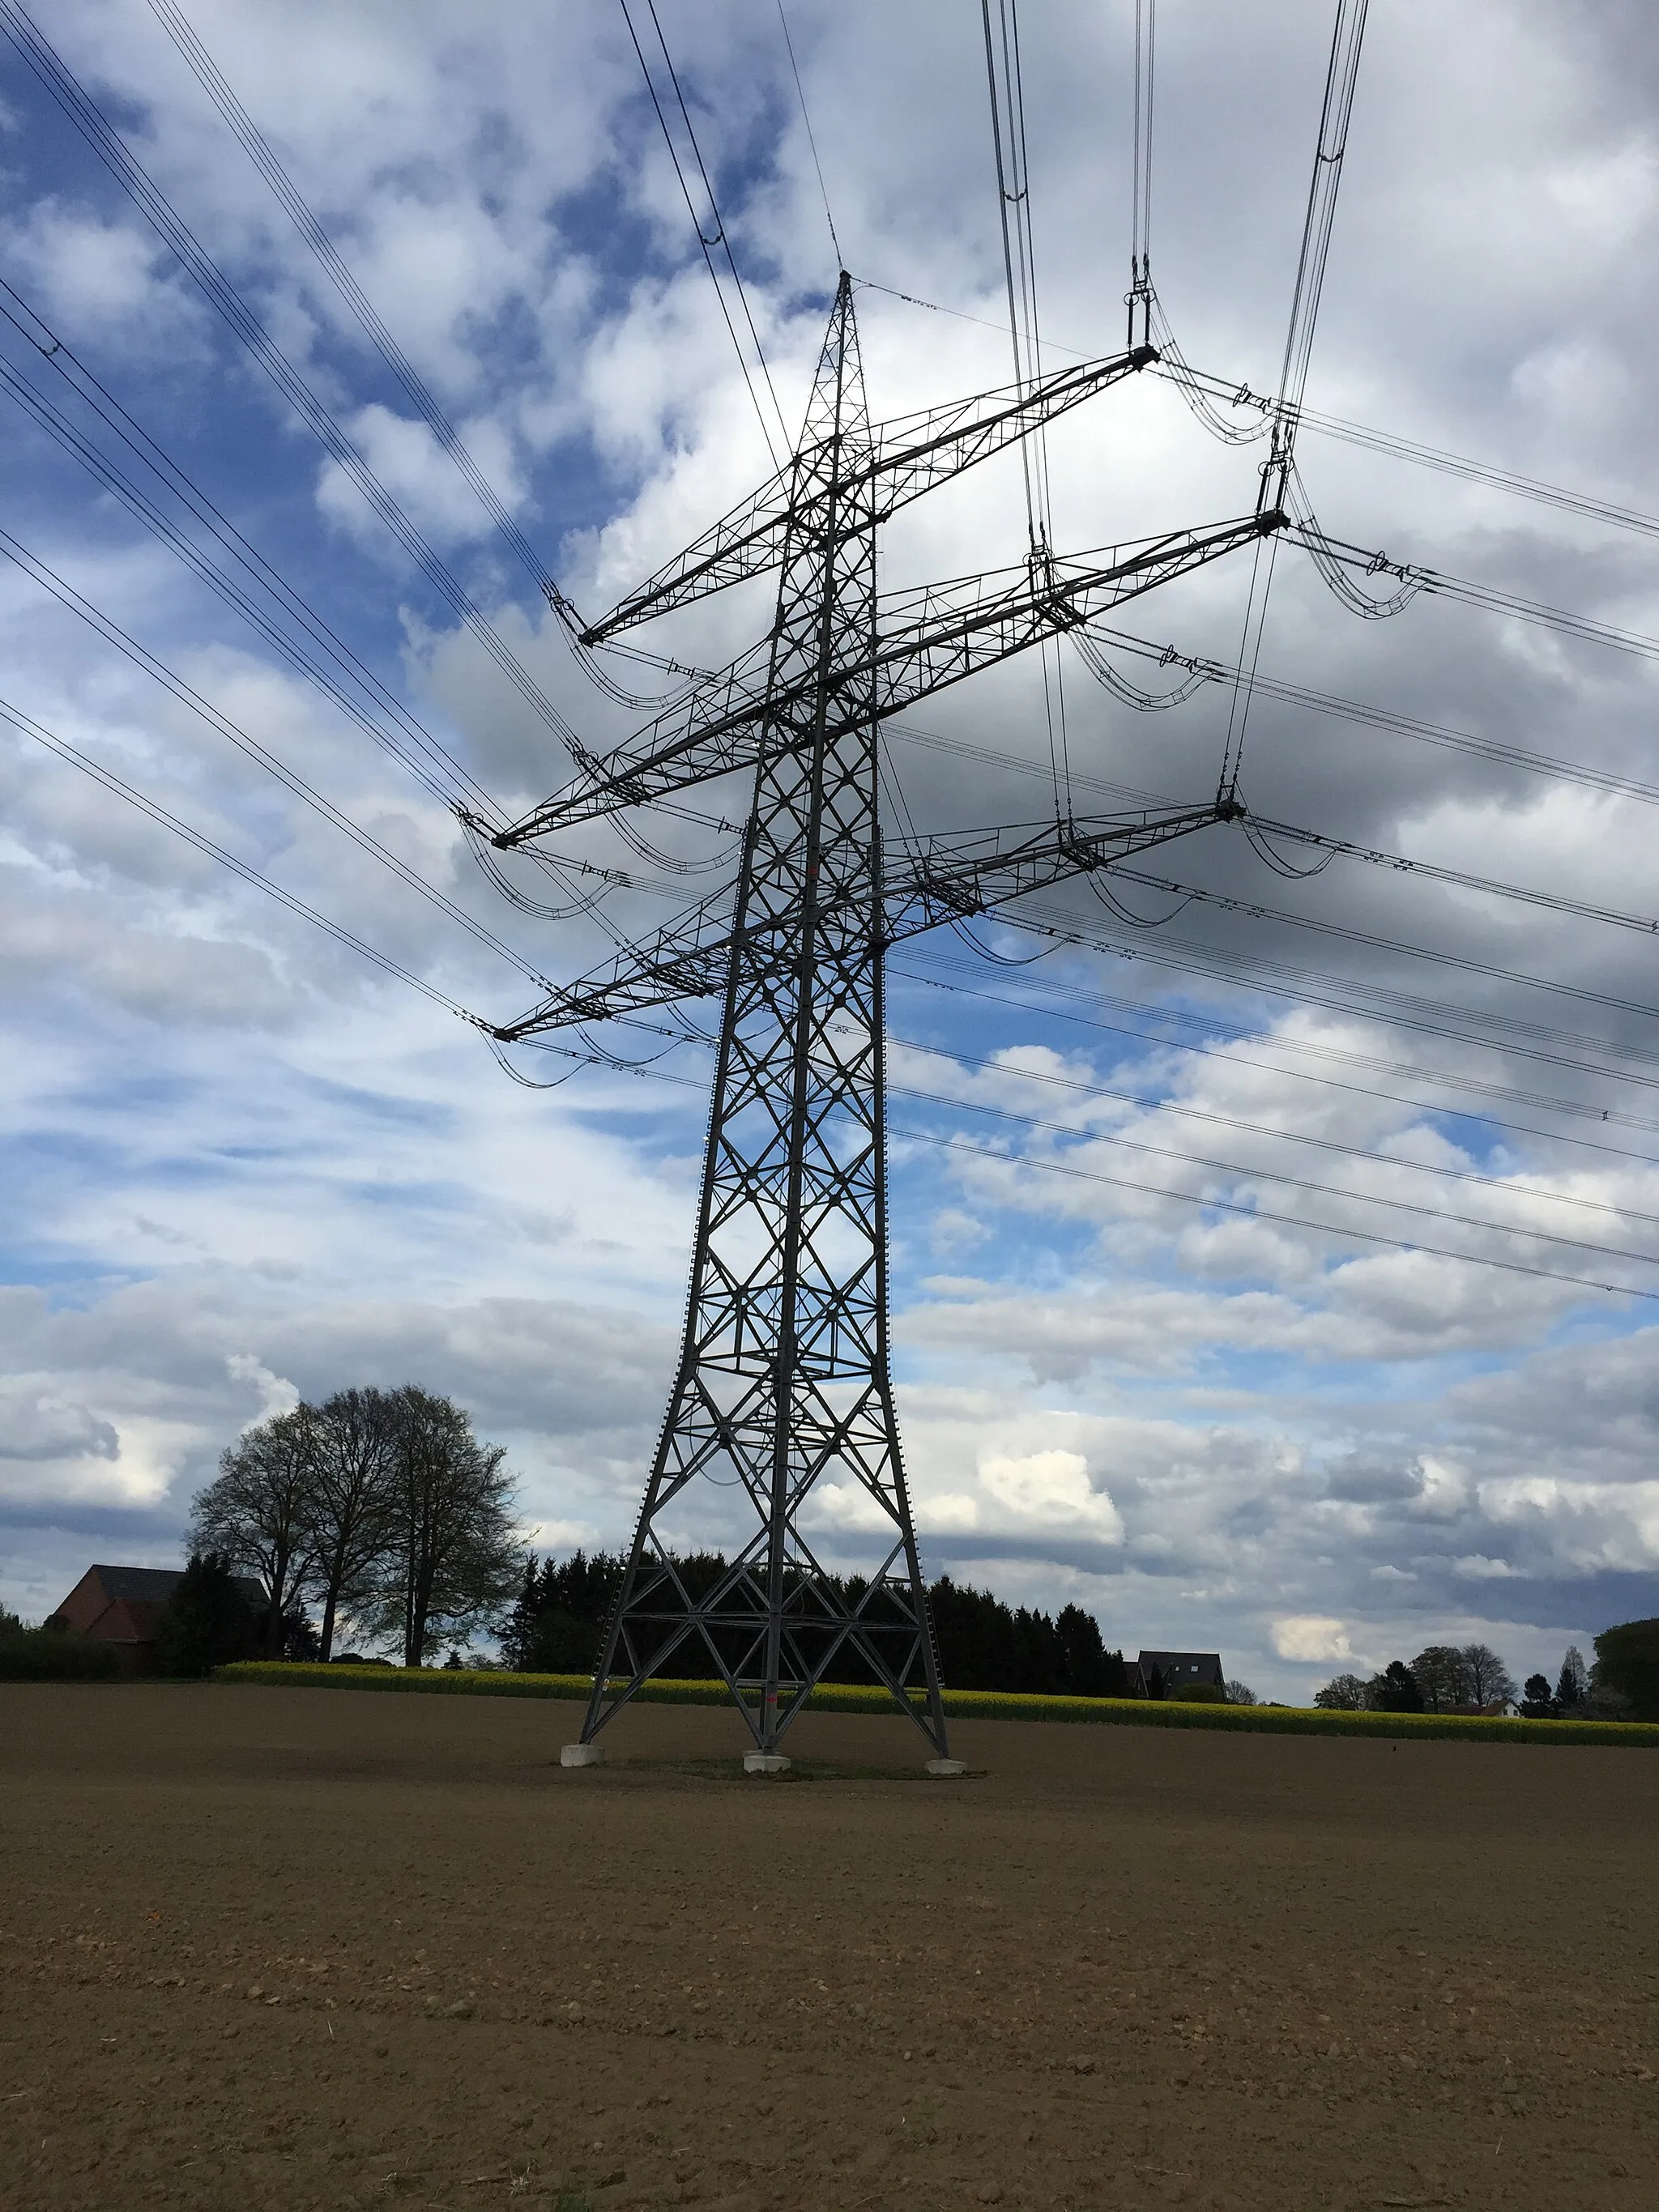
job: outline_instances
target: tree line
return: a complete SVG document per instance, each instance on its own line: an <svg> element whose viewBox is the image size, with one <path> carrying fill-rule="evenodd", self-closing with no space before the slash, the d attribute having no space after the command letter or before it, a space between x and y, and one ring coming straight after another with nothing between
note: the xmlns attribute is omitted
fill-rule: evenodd
<svg viewBox="0 0 1659 2212"><path fill-rule="evenodd" d="M942 1676L951 1688L1120 1698L1132 1693L1121 1651L1107 1650L1096 1618L1072 1603L1054 1615L1029 1607L1012 1608L994 1595L942 1576L928 1589ZM578 1551L568 1559L528 1557L519 1595L500 1637L504 1662L518 1671L559 1674L589 1674L598 1662L602 1638L621 1589L627 1563L620 1554ZM728 1561L717 1551L677 1557L676 1571L695 1600L712 1590L728 1571ZM872 1683L876 1677L845 1645L835 1662L836 1680ZM868 1585L860 1577L827 1577L832 1589L850 1609L863 1599Z"/></svg>
<svg viewBox="0 0 1659 2212"><path fill-rule="evenodd" d="M1519 1689L1501 1657L1485 1644L1430 1645L1408 1664L1397 1659L1369 1680L1350 1673L1338 1676L1316 1693L1315 1705L1329 1710L1470 1713L1514 1702L1522 1717L1613 1719L1635 1716L1644 1699L1631 1692L1637 1686L1646 1648L1637 1632L1659 1628L1656 1623L1638 1623L1607 1632L1596 1639L1597 1665L1589 1669L1577 1647L1568 1647L1554 1687L1546 1675L1534 1673ZM1650 1638L1656 1650L1645 1663L1656 1666L1656 1685L1659 1686L1659 1638ZM1627 1644L1631 1656L1620 1665Z"/></svg>
<svg viewBox="0 0 1659 2212"><path fill-rule="evenodd" d="M196 1620L198 1642L217 1619L220 1644L231 1633L234 1575L257 1577L266 1603L251 1633L263 1656L329 1658L343 1623L365 1639L396 1644L406 1666L419 1666L439 1644L497 1626L514 1594L524 1554L513 1530L514 1497L503 1448L479 1441L465 1413L450 1400L410 1383L396 1389L349 1389L254 1425L221 1455L219 1476L191 1501L192 1583L173 1601L171 1613Z"/></svg>
<svg viewBox="0 0 1659 2212"><path fill-rule="evenodd" d="M1470 1712L1515 1700L1518 1687L1500 1656L1487 1644L1474 1643L1460 1647L1446 1644L1427 1646L1409 1665L1397 1659L1369 1680L1352 1674L1340 1674L1315 1694L1315 1705L1329 1710L1364 1710L1401 1712Z"/></svg>

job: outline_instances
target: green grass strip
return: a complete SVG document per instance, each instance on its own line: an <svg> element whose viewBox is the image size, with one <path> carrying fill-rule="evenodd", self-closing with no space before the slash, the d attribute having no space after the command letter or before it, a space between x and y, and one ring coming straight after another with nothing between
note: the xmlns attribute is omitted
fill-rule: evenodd
<svg viewBox="0 0 1659 2212"><path fill-rule="evenodd" d="M1013 1720L1323 1736L1373 1737L1401 1741L1444 1740L1659 1747L1659 1724L1405 1714L1073 1697L946 1690L946 1712L954 1718ZM334 1688L438 1694L526 1698L586 1703L592 1686L587 1676L434 1668L361 1668L291 1662L245 1662L216 1669L215 1680L282 1687ZM657 1679L636 1692L637 1702L719 1707L730 1704L730 1692L718 1681ZM892 1712L892 1701L882 1689L823 1684L808 1699L809 1711L877 1715Z"/></svg>

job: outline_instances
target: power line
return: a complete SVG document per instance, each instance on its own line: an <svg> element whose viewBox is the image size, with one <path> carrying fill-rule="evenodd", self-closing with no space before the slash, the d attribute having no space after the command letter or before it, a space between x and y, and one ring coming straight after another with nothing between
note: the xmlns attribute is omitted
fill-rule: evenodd
<svg viewBox="0 0 1659 2212"><path fill-rule="evenodd" d="M1498 1051L1597 1079L1654 1087L1659 1080L1622 1067L1594 1065L1548 1047L1552 1043L1621 1060L1659 1063L1659 1052L1485 1009L1425 999L1382 985L1286 965L1256 955L1199 945L1184 939L1163 940L1154 952L1083 931L1072 918L1067 927L1037 921L1035 910L1023 906L998 908L998 918L1012 927L1182 972L1217 975L1216 960L1255 971L1250 985L1292 1004L1358 1015L1482 1050ZM1559 1101L1469 1078L1454 1078L1364 1055L1334 1054L1353 1063L1468 1087L1568 1114L1587 1114L1640 1128L1656 1125L1571 1102ZM557 863L563 872L602 876L620 888L672 898L683 896L678 884L562 856ZM1016 763L973 746L895 724L889 726L918 741L1035 775L1043 773L1036 764ZM882 771L902 824L900 836L907 848L921 847L901 782L890 776L890 763L884 763ZM1470 877L1473 887L1550 903L1552 896ZM1354 848L1354 854L1394 872L1410 866L1397 856ZM1153 796L1087 777L1078 781L1141 801ZM1618 921L1646 934L1651 926L1644 919L1595 911L1595 918ZM1400 940L1382 939L1389 949L1413 957L1420 950ZM1527 982L1537 980L1497 967L1486 971L1505 980ZM1495 1034L1477 1034L1449 1025L1449 1015ZM1277 1041L1289 1048L1332 1054L1334 1048ZM1261 908L1261 915L1300 925L1304 918ZM543 911L520 897L528 912ZM510 885L501 884L509 896L518 896ZM1288 988L1286 976L1303 988ZM1376 1003L1361 1005L1355 994ZM1317 833L1301 833L1317 842Z"/></svg>
<svg viewBox="0 0 1659 2212"><path fill-rule="evenodd" d="M1417 874L1457 887L1650 935L1659 933L1659 921L1526 886L1511 884L1328 836L1322 833L1268 821L1258 824L1262 832L1290 838L1390 872ZM908 742L1024 775L1040 776L1042 771L1036 763L1021 761L896 720L887 726ZM1659 1058L1659 1054L1611 1045L1607 1041L1469 1009L1455 1009L1466 1018L1535 1036L1554 1037L1583 1047L1640 1058ZM1561 988L1515 970L1467 960L1391 939L1368 936L1364 941L1408 957L1451 961L1504 979L1547 988ZM1174 805L1165 795L1079 775L1078 784L1139 804ZM1311 928L1334 927L1316 919L1288 914L1249 902L1234 901L1234 909L1253 916ZM1197 899L1222 903L1221 895L1158 879L1158 886L1182 896L1183 903ZM1477 1042L1436 1024L1433 1033ZM1114 868L1113 875L1137 880L1132 869ZM1612 1002L1625 1011L1647 1011L1623 1000ZM1018 915L1000 908L1003 918L1020 926ZM1380 987L1348 985L1376 994ZM1531 1054L1527 1056L1554 1059L1555 1055ZM1573 990L1571 995L1595 996ZM1387 1018L1400 1018L1390 1010Z"/></svg>
<svg viewBox="0 0 1659 2212"><path fill-rule="evenodd" d="M1514 884L1335 837L1324 833L1252 814L1243 817L1245 828L1257 837L1280 837L1393 872L1417 874L1425 878L1644 934L1659 934L1659 921L1534 887ZM1011 774L1040 777L1041 766L934 732L925 731L896 719L889 726L899 738L922 747L964 757ZM1079 773L1073 780L1078 786L1139 804L1161 805L1177 804L1170 795ZM1276 866L1269 852L1262 854L1271 866Z"/></svg>
<svg viewBox="0 0 1659 2212"><path fill-rule="evenodd" d="M1297 1145L1380 1168L1428 1176L1498 1190L1507 1196L1541 1200L1659 1227L1659 1215L1618 1204L1516 1182L1510 1178L1437 1163L1408 1159L1367 1147L1255 1121L1166 1096L1115 1087L1048 1071L1032 1069L890 1034L890 1045L951 1062L952 1066L1000 1077L1015 1083L1029 1082L1066 1092L1080 1099L1128 1105L1146 1113L1190 1120L1242 1133ZM1072 1133L1091 1139L1111 1133L1079 1127ZM962 1101L976 1111L1003 1111L974 1101ZM1241 1166L1237 1171L1245 1176L1255 1171ZM1059 1126L1044 1121L1035 1125L1047 1128Z"/></svg>
<svg viewBox="0 0 1659 2212"><path fill-rule="evenodd" d="M1111 1131L1089 1130L1002 1108L894 1085L892 1092L917 1103L983 1114L1044 1133L1077 1138L1089 1144L1102 1143L1130 1152L1221 1173L1244 1182L1264 1181L1314 1195L1431 1218L1484 1233L1501 1234L1644 1266L1659 1266L1659 1255L1608 1246L1542 1230L1497 1223L1403 1199L1330 1186L1270 1168L1250 1166L1149 1144Z"/></svg>
<svg viewBox="0 0 1659 2212"><path fill-rule="evenodd" d="M772 426L762 404L712 255L716 245L723 248L786 451L790 440L727 234L703 161L677 73L652 0L646 1L705 191L714 225L714 237L708 237L692 198L681 160L626 0L618 0L685 204L773 465L777 466L777 450L773 442Z"/></svg>
<svg viewBox="0 0 1659 2212"><path fill-rule="evenodd" d="M1323 997L1307 990L1287 992L1280 982L1259 981L1259 975L1298 977L1308 973L1261 957L1176 941L1179 957L1088 932L1066 915L1029 910L1000 917L1012 927L1055 941L1213 978L1237 988L1238 969L1259 972L1253 987L1295 1003L1318 1006L1352 1018L1359 1015L1498 1053L1534 1060L1569 1072L1651 1088L1653 1079L1623 1070L1593 1067L1540 1048L1517 1045L1498 1036L1481 1038L1437 1025L1430 1019L1394 1012L1386 1006L1356 1006L1352 993L1358 988L1374 999L1384 996L1376 987L1350 984L1345 995L1340 990L1342 979L1333 979L1334 994ZM1650 1130L1659 1124L1609 1109L1557 1098L1476 1077L1437 1078L1467 1091L1602 1123ZM1466 1018L1481 1018L1472 1009L1458 1008ZM1493 1026L1508 1026L1493 1016Z"/></svg>
<svg viewBox="0 0 1659 2212"><path fill-rule="evenodd" d="M0 717L147 817L335 939L475 1028L486 1030L489 1025L468 1009L258 871L15 707L0 699Z"/></svg>
<svg viewBox="0 0 1659 2212"><path fill-rule="evenodd" d="M1659 805L1659 784L1538 753L1506 742L1459 731L1395 710L1346 699L1258 672L1255 680L1257 691L1313 712L1350 721L1608 794ZM1155 708L1183 702L1196 687L1206 683L1231 684L1237 672L1226 664L1182 653L1172 645L1160 645L1097 623L1072 633L1091 669L1118 696L1139 707ZM1099 657L1099 665L1091 653L1103 644L1164 667L1186 672L1171 694L1151 695L1139 692Z"/></svg>
<svg viewBox="0 0 1659 2212"><path fill-rule="evenodd" d="M0 301L0 316L19 331L145 468L187 508L255 587L276 603L278 617L253 598L42 394L0 358L0 384L36 422L276 650L444 805L477 794L479 787L456 774L453 757L307 603L139 426L30 308L24 312L52 341L48 348ZM279 615L298 624L309 643L286 629ZM19 295L0 278L0 289L22 307ZM395 734L381 726L382 714L395 725ZM411 757L404 739L423 757Z"/></svg>
<svg viewBox="0 0 1659 2212"><path fill-rule="evenodd" d="M1210 1212L1227 1212L1256 1221L1304 1229L1345 1240L1598 1291L1606 1295L1659 1300L1659 1290L1651 1291L1540 1266L1391 1236L1350 1224L1340 1225L1292 1212L1151 1183L1134 1176L1116 1176L1064 1161L1012 1155L960 1137L892 1123L890 1134L897 1139L981 1159L996 1168L1048 1175L1127 1190L1145 1196L1164 1197ZM679 1088L701 1090L701 1079L645 1065L623 1071ZM592 1065L592 1054L536 1038L522 1040L538 1052Z"/></svg>
<svg viewBox="0 0 1659 2212"><path fill-rule="evenodd" d="M1650 538L1659 538L1659 517L1559 485L1556 485L1393 433L1304 405L1298 413L1299 428L1395 459ZM1151 373L1184 389L1195 386L1201 394L1250 411L1257 418L1246 434L1250 438L1266 434L1275 401L1243 380L1195 368L1174 349L1165 327L1153 337L1164 358L1151 366ZM858 285L923 310L1006 335L1006 324L955 308L864 276L857 278ZM1063 343L1045 334L1044 347L1082 361L1096 357L1090 350Z"/></svg>
<svg viewBox="0 0 1659 2212"><path fill-rule="evenodd" d="M331 281L339 294L528 573L544 592L554 584L549 571L478 465L434 395L368 299L280 161L223 76L176 0L149 0L149 4L182 56Z"/></svg>
<svg viewBox="0 0 1659 2212"><path fill-rule="evenodd" d="M1498 1222L1385 1194L1329 1186L1259 1164L1247 1165L1152 1145L1116 1132L1060 1122L987 1102L935 1093L901 1083L890 1085L890 1095L915 1103L981 1114L1027 1128L1233 1176L1244 1182L1265 1181L1319 1196L1422 1215L1479 1232L1504 1235L1646 1266L1659 1265L1659 1255L1626 1249L1522 1224ZM1251 1133L1285 1138L1384 1168L1410 1170L1495 1189L1507 1196L1563 1203L1620 1218L1659 1225L1659 1215L1512 1182L1504 1178L1413 1162L1279 1130L1163 1098L1152 1098L1034 1071L1020 1069L892 1036L890 1044L1012 1079L1045 1083L1085 1098L1126 1103ZM1037 1167L1042 1162L994 1154L1007 1164ZM1347 1232L1328 1224L1316 1225L1340 1235Z"/></svg>
<svg viewBox="0 0 1659 2212"><path fill-rule="evenodd" d="M1267 461L1261 470L1259 506L1262 513L1283 511L1294 468L1295 443L1322 295L1362 46L1368 0L1338 0L1317 143ZM1256 544L1218 790L1236 797L1278 549L1277 531Z"/></svg>
<svg viewBox="0 0 1659 2212"><path fill-rule="evenodd" d="M1193 974L1207 975L1237 988L1237 969L1295 978L1308 974L1255 956L1234 955L1176 940L1179 957L1083 930L1069 917L1027 910L1004 913L1000 918L1017 931L1062 944ZM1379 995L1371 987L1350 985L1348 994L1321 997L1309 991L1288 992L1280 982L1254 980L1253 986L1292 1003L1318 1006L1350 1018L1360 1015L1496 1052L1541 1060L1571 1072L1651 1088L1651 1079L1624 1071L1592 1067L1534 1048L1515 1046L1500 1038L1473 1037L1382 1008L1356 1006L1352 994L1355 987ZM1657 1122L1577 1101L1560 1099L1472 1076L1446 1077L1433 1071L1407 1070L1420 1079L1444 1082L1469 1094L1498 1098L1596 1123L1650 1130L1659 1127ZM1382 1072L1397 1072L1395 1064L1358 1057L1354 1064L1374 1064ZM1320 1056L1332 1056L1333 1048L1319 1048Z"/></svg>
<svg viewBox="0 0 1659 2212"><path fill-rule="evenodd" d="M487 947L536 983L550 988L538 969L458 906L337 806L274 753L226 715L10 534L0 529L0 552L248 758L265 770L301 802Z"/></svg>
<svg viewBox="0 0 1659 2212"><path fill-rule="evenodd" d="M894 1136L977 1158L1002 1169L1014 1168L1128 1190L1144 1195L1162 1197L1262 1222L1301 1228L1394 1249L1589 1289L1610 1295L1651 1300L1659 1299L1659 1292L1488 1255L1467 1253L1413 1239L1409 1241L1352 1226L1340 1226L1293 1213L1148 1183L1132 1176L1115 1176L1060 1161L1018 1158L963 1139L895 1126Z"/></svg>
<svg viewBox="0 0 1659 2212"><path fill-rule="evenodd" d="M1650 1019L1659 1019L1659 1007L1580 985L1559 982L1437 948L1414 945L1327 920L1295 915L1255 900L1231 896L1182 883L1125 866L1114 868L1113 877L1226 912L1316 932L1374 950L1383 950L1436 964L1451 967Z"/></svg>
<svg viewBox="0 0 1659 2212"><path fill-rule="evenodd" d="M1570 1132L1543 1129L1505 1119L1480 1107L1409 1097L1322 1073L1257 1058L1212 1042L1194 1042L1091 1016L1048 1003L969 987L925 970L894 966L890 972L914 983L1114 1036L1121 1036L1186 1056L1208 1059L1459 1121L1469 1121L1508 1135L1528 1136L1591 1152L1636 1167L1659 1168L1659 1159ZM1425 1069L1281 1034L1251 1030L1166 1006L1152 1006L1098 989L1064 983L1049 977L1042 984L1048 999L1060 997L1203 1030L1208 1039L1225 1038L1230 1045L1253 1042L1266 1048L1456 1091L1462 1080ZM934 963L967 974L971 963L934 952ZM1563 1114L1592 1109L1560 1106ZM1659 1122L1639 1125L1659 1129Z"/></svg>
<svg viewBox="0 0 1659 2212"><path fill-rule="evenodd" d="M1253 816L1248 819L1258 836L1281 837L1322 849L1332 857L1344 857L1392 872L1413 874L1432 881L1648 935L1659 935L1659 921L1535 888L1512 884L1445 866L1364 847L1351 841Z"/></svg>
<svg viewBox="0 0 1659 2212"><path fill-rule="evenodd" d="M0 313L159 482L183 503L254 585L307 635L297 637L224 570L47 400L0 359L0 382L34 420L274 647L448 811L457 811L444 772L454 781L453 757L112 397L74 353L3 278L0 289L21 310L27 322L0 301ZM604 921L593 896L568 892L566 906L536 910L559 918L580 911ZM537 864L563 884L569 866L536 854ZM37 579L60 598L62 580L40 562ZM480 787L461 777L459 789L468 800ZM486 798L483 804L497 821L501 811ZM380 714L394 724L392 732L381 726ZM410 755L404 737L425 759ZM118 643L112 623L105 634Z"/></svg>
<svg viewBox="0 0 1659 2212"><path fill-rule="evenodd" d="M580 740L559 710L511 650L404 512L331 411L274 340L258 316L193 234L16 0L0 0L0 23L48 93L140 209L211 305L357 488L373 510L514 687L579 760L587 757Z"/></svg>
<svg viewBox="0 0 1659 2212"><path fill-rule="evenodd" d="M836 229L829 196L785 9L782 0L777 0L778 14L807 138L818 183L828 227L836 259L837 271L845 264Z"/></svg>
<svg viewBox="0 0 1659 2212"><path fill-rule="evenodd" d="M781 409L741 275L738 270L726 222L720 213L680 80L658 16L655 0L645 0L710 208L716 223L717 240L722 249L736 289L757 360L787 449L790 433Z"/></svg>
<svg viewBox="0 0 1659 2212"><path fill-rule="evenodd" d="M1135 0L1134 37L1134 97L1133 148L1131 287L1126 301L1129 310L1127 344L1131 347L1152 343L1149 316L1152 295L1150 267L1150 234L1152 198L1152 155L1155 81L1156 0ZM1141 329L1135 329L1139 307Z"/></svg>
<svg viewBox="0 0 1659 2212"><path fill-rule="evenodd" d="M994 34L990 0L981 0L1001 240L1016 392L1021 394L1042 374L1042 360L1017 0L997 0L998 34ZM1041 427L1019 446L1028 522L1029 562L1033 576L1050 573L1054 536L1046 430ZM1071 811L1069 750L1059 640L1045 638L1039 646L1056 819Z"/></svg>
<svg viewBox="0 0 1659 2212"><path fill-rule="evenodd" d="M1382 985L1287 965L1255 955L1199 945L1184 939L1164 940L1155 953L1091 933L1068 917L1068 927L1037 920L1036 910L1023 906L998 908L998 916L1009 927L1075 945L1143 960L1176 971L1215 976L1217 959L1255 971L1250 986L1294 1004L1364 1017L1481 1050L1501 1052L1597 1079L1654 1087L1659 1080L1624 1067L1594 1065L1549 1046L1554 1044L1621 1060L1659 1063L1659 1052L1485 1009L1425 999ZM1364 1055L1335 1053L1335 1057L1397 1074L1405 1073L1510 1098L1564 1114L1595 1116L1638 1128L1656 1126L1640 1119L1467 1078L1454 1078ZM603 876L620 888L676 898L682 895L677 884L562 857L558 863L563 871ZM1015 763L976 747L896 724L889 726L917 741L1036 775L1043 772L1033 763ZM908 848L919 844L902 785L883 764L891 797L904 825L899 835ZM1553 896L1471 877L1453 878L1497 894L1510 893L1529 902L1554 903ZM1411 866L1398 856L1352 847L1352 854L1395 872ZM1094 779L1078 779L1123 797L1170 805L1152 795ZM1613 921L1649 933L1648 921L1595 908L1594 918ZM1251 907L1245 911L1300 926L1305 918ZM1389 950L1414 957L1422 949L1395 939L1378 939ZM1493 968L1481 971L1523 983L1537 981L1509 969ZM1279 1040L1285 1048L1333 1054L1334 1049ZM1449 1015L1489 1033L1477 1034L1450 1025ZM1297 833L1321 843L1318 833ZM1355 994L1376 1003L1361 1005ZM523 900L528 911L541 911ZM1291 989L1285 978L1302 987Z"/></svg>

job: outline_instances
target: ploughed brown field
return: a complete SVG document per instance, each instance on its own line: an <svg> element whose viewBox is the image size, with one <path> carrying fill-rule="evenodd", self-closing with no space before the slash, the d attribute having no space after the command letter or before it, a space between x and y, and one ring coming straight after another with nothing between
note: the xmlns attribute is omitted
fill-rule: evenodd
<svg viewBox="0 0 1659 2212"><path fill-rule="evenodd" d="M11 2212L373 2206L554 2207L853 2208L1516 2206L1585 2212L1659 2203L1659 1754L1645 1751L1333 1741L982 1722L960 1724L954 1747L984 1775L954 1783L856 1776L750 1782L666 1765L739 1753L735 1715L650 1706L621 1717L605 1771L561 1770L574 1708L498 1699L199 1686L0 1686L0 2202ZM915 1767L926 1747L903 1721L810 1716L788 1747L843 1766Z"/></svg>

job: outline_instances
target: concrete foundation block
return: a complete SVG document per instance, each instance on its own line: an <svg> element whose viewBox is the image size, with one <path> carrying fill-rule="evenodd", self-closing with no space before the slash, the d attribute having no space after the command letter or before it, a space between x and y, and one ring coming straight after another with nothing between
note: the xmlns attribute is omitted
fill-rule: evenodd
<svg viewBox="0 0 1659 2212"><path fill-rule="evenodd" d="M580 1742L563 1745L562 1748L560 1761L562 1766L574 1768L603 1765L605 1757L604 1750L597 1745Z"/></svg>
<svg viewBox="0 0 1659 2212"><path fill-rule="evenodd" d="M927 1762L926 1771L930 1777L943 1778L963 1777L967 1770L964 1762L951 1759L937 1759Z"/></svg>
<svg viewBox="0 0 1659 2212"><path fill-rule="evenodd" d="M787 1771L792 1763L788 1757L775 1753L752 1752L744 1755L744 1766L745 1773L754 1775L777 1775Z"/></svg>

